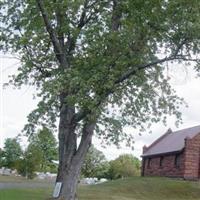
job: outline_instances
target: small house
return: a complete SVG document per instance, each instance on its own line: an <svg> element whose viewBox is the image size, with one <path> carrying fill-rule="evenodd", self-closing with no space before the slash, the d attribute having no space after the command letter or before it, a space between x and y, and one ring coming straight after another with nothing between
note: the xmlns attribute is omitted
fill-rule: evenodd
<svg viewBox="0 0 200 200"><path fill-rule="evenodd" d="M170 129L163 135L155 141L148 147L144 146L143 148L142 163L142 169L141 176L159 176L174 177L188 179L192 180L196 180L200 179L200 126L193 127L181 130L175 131L174 132Z"/></svg>

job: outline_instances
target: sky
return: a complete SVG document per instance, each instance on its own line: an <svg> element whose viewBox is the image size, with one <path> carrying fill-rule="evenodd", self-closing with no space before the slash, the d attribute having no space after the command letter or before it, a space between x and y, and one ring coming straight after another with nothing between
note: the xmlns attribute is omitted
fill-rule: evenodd
<svg viewBox="0 0 200 200"><path fill-rule="evenodd" d="M135 141L134 150L132 150L124 145L122 145L121 149L117 149L114 145L108 146L105 148L102 147L99 140L94 137L93 142L95 146L104 153L108 160L114 159L121 154L130 153L139 158L142 153L142 147L145 145L150 145L153 141L166 132L167 129L170 128L174 130L195 126L200 124L200 114L199 110L200 106L200 78L196 78L196 76L191 66L187 67L183 65L178 65L174 66L170 66L167 72L171 78L171 82L172 86L176 91L179 96L184 98L187 103L189 107L187 108L183 107L181 108L183 120L183 123L178 127L175 126L175 119L172 117L168 119L167 127L161 123L152 125L152 134L144 133L140 137L137 133L133 128L129 127L128 126L127 131L134 134ZM27 86L23 87L19 90L9 87L3 90L3 83L8 82L8 76L16 73L17 68L20 64L18 60L11 57L12 56L0 54L0 85L1 83L0 92L0 147L3 147L4 139L10 137L14 137L21 133L21 131L26 122L26 116L37 106L37 101L33 99L33 94L35 91L34 89ZM24 141L23 143L24 147L26 145Z"/></svg>

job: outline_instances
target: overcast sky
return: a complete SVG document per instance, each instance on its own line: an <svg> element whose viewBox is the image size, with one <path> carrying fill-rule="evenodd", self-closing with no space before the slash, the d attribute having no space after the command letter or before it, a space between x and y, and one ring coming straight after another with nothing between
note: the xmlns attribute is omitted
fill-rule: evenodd
<svg viewBox="0 0 200 200"><path fill-rule="evenodd" d="M168 123L166 127L161 124L154 124L152 127L152 134L145 133L141 136L137 135L137 131L133 130L131 127L127 129L129 132L134 134L135 140L135 145L133 151L126 147L125 146L120 149L115 148L114 146L110 146L106 148L102 148L100 145L100 141L96 139L93 140L97 148L103 151L106 156L109 160L115 158L119 155L123 153L131 153L139 158L141 154L143 146L151 144L154 140L164 133L165 133L168 128L172 128L172 130L175 130L193 126L200 124L200 114L199 110L200 106L200 78L195 78L195 73L191 70L191 66L187 68L183 66L171 66L168 72L172 79L172 86L177 92L180 97L184 97L190 108L181 108L183 116L183 123L179 127L175 127L174 120L173 118L169 118ZM2 84L8 80L8 75L16 73L17 66L19 65L19 61L0 54L0 65L1 69L0 78L1 88L0 95L0 147L2 147L4 142L5 138L17 136L21 131L23 127L26 122L26 117L30 111L34 109L38 101L32 99L32 95L35 90L29 87L24 87L20 90L17 90L10 87L3 90Z"/></svg>

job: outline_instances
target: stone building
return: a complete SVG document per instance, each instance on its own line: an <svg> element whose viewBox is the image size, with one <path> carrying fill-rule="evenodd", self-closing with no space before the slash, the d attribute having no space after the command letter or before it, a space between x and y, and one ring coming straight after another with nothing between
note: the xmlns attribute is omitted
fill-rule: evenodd
<svg viewBox="0 0 200 200"><path fill-rule="evenodd" d="M142 176L162 176L182 178L186 179L195 180L200 179L200 126L193 127L173 132L170 128L164 135L163 135L155 141L148 147L144 146L143 148L142 163Z"/></svg>

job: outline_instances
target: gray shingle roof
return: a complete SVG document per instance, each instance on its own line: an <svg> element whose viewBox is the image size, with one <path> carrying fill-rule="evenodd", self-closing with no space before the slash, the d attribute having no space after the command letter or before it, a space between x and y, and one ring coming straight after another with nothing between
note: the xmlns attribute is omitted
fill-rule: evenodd
<svg viewBox="0 0 200 200"><path fill-rule="evenodd" d="M185 144L185 138L192 138L198 134L199 132L200 134L200 126L194 126L196 127L187 128L182 130L174 131L176 132L169 131L159 138L153 143L148 147L146 151L142 156L148 156L152 155L168 153L173 152L180 151L184 148Z"/></svg>

